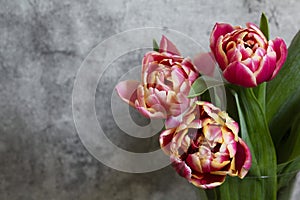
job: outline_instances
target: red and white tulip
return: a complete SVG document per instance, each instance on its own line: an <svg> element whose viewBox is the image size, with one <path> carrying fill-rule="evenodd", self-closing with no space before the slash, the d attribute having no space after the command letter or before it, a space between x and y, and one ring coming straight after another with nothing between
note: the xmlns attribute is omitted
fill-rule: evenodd
<svg viewBox="0 0 300 200"><path fill-rule="evenodd" d="M238 137L239 128L237 122L230 118L227 113L221 110L210 103L206 102L197 101L186 114L183 118L185 118L178 127L167 129L160 134L160 143L161 147L170 157L173 166L178 173L180 175L196 186L201 188L208 189L221 185L225 181L226 175L242 177L243 179L251 167L251 162L252 160L250 150L244 141Z"/></svg>
<svg viewBox="0 0 300 200"><path fill-rule="evenodd" d="M166 119L172 116L177 116L186 111L194 100L187 97L189 93L192 84L197 78L199 74L192 63L191 59L182 57L174 44L170 42L164 35L161 40L159 52L153 51L146 53L142 62L142 78L141 82L131 80L120 82L116 87L117 92L121 98L135 108L146 117L151 118L157 118Z"/></svg>
<svg viewBox="0 0 300 200"><path fill-rule="evenodd" d="M223 23L216 23L211 34L210 41L210 46L211 50L214 55L216 60L220 67L226 80L231 83L246 87L254 87L263 82L272 80L278 73L285 61L287 56L287 48L285 43L282 39L278 37L273 40L267 41L266 37L256 25L252 23L247 23L247 28L243 28L238 26L234 27L229 24Z"/></svg>

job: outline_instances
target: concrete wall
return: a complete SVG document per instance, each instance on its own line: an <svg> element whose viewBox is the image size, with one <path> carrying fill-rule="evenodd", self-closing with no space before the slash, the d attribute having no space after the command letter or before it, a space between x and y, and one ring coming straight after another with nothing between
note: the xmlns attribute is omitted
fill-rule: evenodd
<svg viewBox="0 0 300 200"><path fill-rule="evenodd" d="M300 27L300 0L268 1L261 0L223 1L192 0L186 1L173 0L155 1L144 0L136 1L121 1L111 0L89 1L54 0L50 1L24 0L15 1L1 0L0 13L0 158L0 200L7 200L68 200L74 199L83 200L110 199L114 200L167 199L196 199L195 188L177 175L170 166L153 172L138 174L121 172L106 166L90 155L81 142L75 128L72 113L72 90L76 74L83 60L96 45L113 35L133 28L154 27L161 27L167 34L169 30L173 29L185 34L199 43L204 49L208 50L208 40L210 32L215 22L219 21L242 25L249 21L258 23L260 13L264 11L270 20L271 37L279 35L289 43ZM117 78L128 70L131 64L121 59L126 68L117 68L105 77L102 87L96 90L96 111L104 130L112 142L129 151L144 152L157 149L157 138L147 139L139 139L131 138L120 131L111 120L109 99L105 99L106 91L112 91ZM137 59L134 54L128 54Z"/></svg>

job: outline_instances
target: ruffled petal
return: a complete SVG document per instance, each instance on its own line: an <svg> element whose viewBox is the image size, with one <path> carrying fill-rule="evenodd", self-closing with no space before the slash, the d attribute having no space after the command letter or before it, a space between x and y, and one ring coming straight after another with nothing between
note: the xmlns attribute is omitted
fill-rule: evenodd
<svg viewBox="0 0 300 200"><path fill-rule="evenodd" d="M246 23L246 26L249 28L254 30L255 34L256 35L260 36L260 39L258 40L257 41L261 43L262 46L263 42L265 45L267 42L266 36L262 33L262 31L253 23L250 22Z"/></svg>
<svg viewBox="0 0 300 200"><path fill-rule="evenodd" d="M190 182L197 187L204 189L211 189L221 185L225 180L226 176L227 175L216 175L208 173L204 173L206 174L200 174L202 175L198 176L193 175Z"/></svg>
<svg viewBox="0 0 300 200"><path fill-rule="evenodd" d="M237 144L237 149L235 157L235 169L237 170L239 178L244 178L250 169L252 163L252 159L251 154L249 148L244 141L240 138Z"/></svg>
<svg viewBox="0 0 300 200"><path fill-rule="evenodd" d="M160 42L160 47L159 52L161 53L165 52L175 55L180 55L180 53L174 44L169 40L168 39L168 38L163 35Z"/></svg>
<svg viewBox="0 0 300 200"><path fill-rule="evenodd" d="M190 181L191 180L192 170L187 166L185 162L184 162L179 159L171 157L171 159L172 165L178 174L183 177Z"/></svg>
<svg viewBox="0 0 300 200"><path fill-rule="evenodd" d="M175 91L179 91L180 89L181 84L186 80L186 78L182 72L179 68L174 68L171 73L171 75L173 83L173 87Z"/></svg>
<svg viewBox="0 0 300 200"><path fill-rule="evenodd" d="M211 124L211 125L204 126L203 128L203 132L205 137L208 141L209 142L215 142L222 143L223 141L221 127L220 128L219 124L215 125Z"/></svg>
<svg viewBox="0 0 300 200"><path fill-rule="evenodd" d="M130 80L126 80L128 81L123 81L117 84L117 85L115 88L117 92L121 99L130 105L134 107L135 105L135 103L134 103L137 98L137 89L140 83L138 81Z"/></svg>
<svg viewBox="0 0 300 200"><path fill-rule="evenodd" d="M199 155L198 156L195 152L195 154L189 154L186 160L187 165L193 170L199 172L203 173L201 172L203 172L202 167L203 165L200 160ZM210 164L210 162L208 162L207 165L208 165L207 168L209 168ZM208 159L207 161L209 161ZM205 168L205 165L204 166Z"/></svg>
<svg viewBox="0 0 300 200"><path fill-rule="evenodd" d="M142 114L146 117L148 118L155 119L165 119L167 116L165 108L161 105L159 104L155 104L150 107L146 108L147 107L141 107L136 105L136 109Z"/></svg>
<svg viewBox="0 0 300 200"><path fill-rule="evenodd" d="M257 84L259 84L265 81L271 80L270 79L274 70L276 66L276 54L274 51L270 51L272 52L267 53L262 59L260 63L260 65L256 72L254 72L254 74L256 77Z"/></svg>
<svg viewBox="0 0 300 200"><path fill-rule="evenodd" d="M182 116L180 115L178 116L172 116L168 117L166 121L165 122L165 128L167 129L174 128L179 126L182 120Z"/></svg>
<svg viewBox="0 0 300 200"><path fill-rule="evenodd" d="M227 56L223 49L223 40L222 42L223 36L220 36L217 42L216 41L216 46L214 50L212 50L214 54L215 58L221 69L221 70L225 70L226 66L227 67L229 60L228 62Z"/></svg>
<svg viewBox="0 0 300 200"><path fill-rule="evenodd" d="M287 57L288 52L287 47L283 39L282 39L278 37L273 40L273 48L276 53L277 60L276 63L276 67L272 75L271 79L272 79L276 76L283 65Z"/></svg>
<svg viewBox="0 0 300 200"><path fill-rule="evenodd" d="M233 28L230 24L224 23L216 23L210 36L210 48L212 49L213 53L216 47L217 40L218 40L220 36L223 36L235 30L234 27Z"/></svg>
<svg viewBox="0 0 300 200"><path fill-rule="evenodd" d="M164 131L160 134L159 140L160 144L160 145L162 149L165 153L169 155L170 153L170 147L173 137L174 134L176 129L168 129Z"/></svg>
<svg viewBox="0 0 300 200"><path fill-rule="evenodd" d="M235 63L231 63L223 72L224 77L231 83L239 85L246 87L254 87L257 85L255 76L249 68L240 62L233 62Z"/></svg>

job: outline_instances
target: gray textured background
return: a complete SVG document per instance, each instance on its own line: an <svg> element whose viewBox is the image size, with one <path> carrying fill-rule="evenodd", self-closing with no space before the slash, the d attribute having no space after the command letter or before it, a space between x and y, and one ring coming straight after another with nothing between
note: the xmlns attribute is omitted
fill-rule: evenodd
<svg viewBox="0 0 300 200"><path fill-rule="evenodd" d="M271 36L281 35L289 45L293 35L300 29L300 1L294 0L276 0L267 2L263 0L223 1L192 0L184 2L167 0L161 1L142 0L138 1L119 1L109 0L93 1L65 0L47 1L21 0L17 1L1 0L0 5L0 110L0 200L37 200L46 199L61 200L78 199L82 200L107 199L117 200L164 199L196 199L194 187L178 176L170 166L158 171L142 174L132 174L117 171L101 164L88 153L82 144L76 132L72 116L71 94L75 77L81 63L88 54L98 43L115 34L129 29L155 26L174 29L186 34L197 41L207 49L209 34L215 22L220 21L243 25L247 20L257 23L261 11L265 11L270 20ZM133 151L140 152L155 148L157 144L155 139L142 141L131 139L125 136L117 137L118 129L105 121L101 122L106 130L110 130L109 137L116 144ZM96 102L99 115L105 113ZM98 98L105 94L98 91Z"/></svg>

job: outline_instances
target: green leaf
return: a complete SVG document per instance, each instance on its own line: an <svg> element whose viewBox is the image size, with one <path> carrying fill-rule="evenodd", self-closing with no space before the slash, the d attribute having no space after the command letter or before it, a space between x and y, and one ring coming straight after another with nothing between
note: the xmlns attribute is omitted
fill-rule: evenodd
<svg viewBox="0 0 300 200"><path fill-rule="evenodd" d="M206 190L202 189L198 189L197 187L197 198L198 196L200 200L209 200L206 193Z"/></svg>
<svg viewBox="0 0 300 200"><path fill-rule="evenodd" d="M296 175L299 172L300 168L300 156L298 156L298 157L292 160L285 163L280 164L277 168L278 180L278 190L282 189L282 188L287 186Z"/></svg>
<svg viewBox="0 0 300 200"><path fill-rule="evenodd" d="M289 147L292 150L290 156L289 155L289 160L291 160L299 156L300 156L300 123L300 113L299 113L296 119L295 119L291 129L291 134L290 138L291 143Z"/></svg>
<svg viewBox="0 0 300 200"><path fill-rule="evenodd" d="M189 93L188 97L191 98L198 96L199 96L209 89L215 87L224 85L224 82L220 80L218 80L208 76L200 76L192 85L191 89Z"/></svg>
<svg viewBox="0 0 300 200"><path fill-rule="evenodd" d="M237 91L240 101L240 108L242 115L238 115L244 117L245 124L247 131L247 136L250 141L251 147L250 145L251 154L255 156L259 169L261 176L269 177L268 180L268 184L263 184L263 190L267 196L260 199L276 199L276 191L273 189L277 187L276 170L276 156L275 149L273 143L266 121L264 112L260 104L254 94L252 88L239 88Z"/></svg>
<svg viewBox="0 0 300 200"><path fill-rule="evenodd" d="M284 162L287 160L292 160L300 155L300 113L299 113L296 118L295 118L291 128L286 134L284 138L285 139L281 141L280 148L283 149L285 150L283 151L278 151L278 159L280 164L280 162Z"/></svg>
<svg viewBox="0 0 300 200"><path fill-rule="evenodd" d="M281 70L274 80L273 80L267 84L266 108L268 112L266 114L270 130L275 146L278 150L283 151L280 147L280 141L291 126L294 118L300 111L300 77L299 79L300 71L300 30L293 40L288 50L288 54L287 59Z"/></svg>
<svg viewBox="0 0 300 200"><path fill-rule="evenodd" d="M267 199L271 199L269 195L265 189L266 186L271 183L272 185L272 179L265 178L261 177L246 177L243 179L241 179L237 177L231 177L227 176L226 180L219 188L219 195L221 200L240 200Z"/></svg>
<svg viewBox="0 0 300 200"><path fill-rule="evenodd" d="M265 107L266 101L266 82L264 82L262 83L256 87L254 88L253 89L254 92L257 98L257 99L261 106L264 112L265 112L266 106Z"/></svg>
<svg viewBox="0 0 300 200"><path fill-rule="evenodd" d="M233 90L230 92L232 92L235 98L237 109L239 117L239 123L241 135L241 138L245 141L249 148L251 152L254 152L253 146L251 141L249 135L246 123L244 116L243 111L240 105L239 100L238 94ZM249 173L250 173L255 176L260 177L261 175L257 161L255 154L252 153L252 165Z"/></svg>
<svg viewBox="0 0 300 200"><path fill-rule="evenodd" d="M159 52L159 46L156 40L154 38L153 40L153 51Z"/></svg>
<svg viewBox="0 0 300 200"><path fill-rule="evenodd" d="M209 189L205 189L197 188L197 196L198 198L196 199L205 200L217 200L219 199L217 194L218 188Z"/></svg>
<svg viewBox="0 0 300 200"><path fill-rule="evenodd" d="M260 29L263 33L267 39L268 41L269 39L269 31L268 20L265 14L266 13L262 13L261 15L260 22Z"/></svg>
<svg viewBox="0 0 300 200"><path fill-rule="evenodd" d="M229 199L232 200L239 200L239 193L244 191L237 190L238 185L239 186L237 181L237 177L233 177L227 176L225 181L219 188L220 199L225 200ZM233 192L234 191L236 192Z"/></svg>

